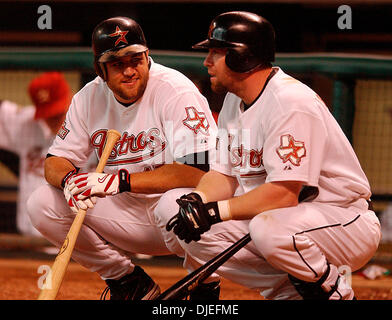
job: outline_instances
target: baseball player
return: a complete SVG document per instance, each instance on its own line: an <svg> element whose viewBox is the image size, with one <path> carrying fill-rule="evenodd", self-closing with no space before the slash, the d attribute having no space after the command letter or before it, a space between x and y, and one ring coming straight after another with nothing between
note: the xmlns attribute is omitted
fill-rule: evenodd
<svg viewBox="0 0 392 320"><path fill-rule="evenodd" d="M179 187L195 187L204 173L209 170L208 151L214 149L217 129L207 101L192 82L179 72L156 63L151 59L142 29L136 21L126 17L115 17L106 20L97 25L92 34L92 41L97 77L78 92L73 98L64 123L48 153L45 163L45 173L48 184L37 190L29 200L28 206L33 223L47 239L57 246L62 244L78 209L89 209L77 240L72 258L85 267L99 274L107 283L111 299L124 300L154 299L160 292L159 286L140 267L133 264L130 256L136 253L151 255L165 255L170 254L155 220L153 212L163 194L168 190ZM121 137L114 148L103 173L78 173L78 169L84 165L92 152L99 158L103 150L106 134L110 128L121 132Z"/></svg>
<svg viewBox="0 0 392 320"><path fill-rule="evenodd" d="M182 240L180 244L196 257L203 246L213 246L212 239L217 238L233 241L239 237L230 236L244 230L229 222L234 220L247 221L253 245L260 255L258 261L242 250L217 272L245 285L252 276L255 280L251 287L264 287L262 292L267 298L308 299L354 299L354 292L342 273L357 270L366 264L376 251L380 238L380 224L374 212L369 209L368 201L371 195L369 183L349 142L328 109L318 95L307 86L271 64L274 60L274 29L267 20L256 14L245 12L227 12L216 17L211 23L207 39L195 45L195 49L209 49L203 65L208 69L212 89L217 92L228 91L219 116L216 160L211 163L211 171L204 175L194 192L183 195L177 201L181 210L167 222L167 229L172 230ZM278 274L282 282L268 283L268 276L258 286L257 280L269 273L267 264L274 269L284 272L300 297L293 295L284 279ZM245 267L246 262L239 259L253 260L253 268ZM161 213L166 220L168 213ZM200 261L205 259L199 254Z"/></svg>
<svg viewBox="0 0 392 320"><path fill-rule="evenodd" d="M28 89L29 95L33 103L31 106L20 107L15 103L5 100L0 103L0 148L14 152L19 156L19 184L17 204L16 225L19 232L25 235L39 237L43 237L32 225L26 209L27 199L34 190L45 183L44 174L44 161L49 147L52 143L57 132L64 120L66 112L72 97L71 91L67 82L62 74L58 72L47 72L41 74L33 79L30 83Z"/></svg>

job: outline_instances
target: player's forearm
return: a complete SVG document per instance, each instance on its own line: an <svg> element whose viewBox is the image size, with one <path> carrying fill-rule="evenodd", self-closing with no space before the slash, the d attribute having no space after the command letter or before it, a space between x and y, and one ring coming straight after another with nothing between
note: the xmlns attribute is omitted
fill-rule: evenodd
<svg viewBox="0 0 392 320"><path fill-rule="evenodd" d="M192 188L196 187L205 172L196 168L187 165L176 163L164 165L152 171L136 173L131 174L131 192L151 194L152 193L162 193L174 188L188 187Z"/></svg>
<svg viewBox="0 0 392 320"><path fill-rule="evenodd" d="M45 174L45 178L47 182L57 188L62 189L61 183L65 175L72 170L75 169L71 162L64 158L53 156L46 159L44 166Z"/></svg>
<svg viewBox="0 0 392 320"><path fill-rule="evenodd" d="M238 197L235 197L229 200L230 215L233 219L237 220L250 219L262 212L269 210L280 208L296 206L298 203L298 196L302 186L302 183L293 181L288 181L284 182L275 182L263 184L249 192Z"/></svg>
<svg viewBox="0 0 392 320"><path fill-rule="evenodd" d="M225 175L220 173L216 171L211 170L202 177L199 183L196 188L196 191L200 191L203 195L203 202L207 202L223 200L230 198L233 196L238 185L236 178Z"/></svg>

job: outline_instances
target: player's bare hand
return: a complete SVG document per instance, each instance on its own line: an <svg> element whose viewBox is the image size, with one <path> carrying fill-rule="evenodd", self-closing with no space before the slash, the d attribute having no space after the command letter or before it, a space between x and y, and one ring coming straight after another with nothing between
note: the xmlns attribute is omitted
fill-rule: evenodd
<svg viewBox="0 0 392 320"><path fill-rule="evenodd" d="M70 192L74 196L78 195L78 199L82 200L92 196L101 197L105 197L108 195L114 195L124 191L130 191L130 176L126 170L121 170L116 174L94 173L83 173L74 175L70 180L69 185Z"/></svg>

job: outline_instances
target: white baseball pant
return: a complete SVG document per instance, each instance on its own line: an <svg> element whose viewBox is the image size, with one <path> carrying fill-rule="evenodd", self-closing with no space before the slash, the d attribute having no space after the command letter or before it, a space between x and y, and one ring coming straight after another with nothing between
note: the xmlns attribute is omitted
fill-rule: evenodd
<svg viewBox="0 0 392 320"><path fill-rule="evenodd" d="M97 198L97 202L94 208L88 210L76 242L72 257L77 262L91 271L96 272L104 279L118 279L133 270L134 266L131 259L131 255L137 253L152 255L167 255L172 253L167 249L161 233L154 220L153 210L159 200L158 196L146 197L136 197L129 193L122 193L114 196L108 196L104 198ZM52 243L57 247L61 246L70 228L75 216L67 204L62 191L50 185L44 185L36 190L28 200L28 209L33 225Z"/></svg>
<svg viewBox="0 0 392 320"><path fill-rule="evenodd" d="M250 288L260 290L261 294L268 299L302 299L288 279L288 273L297 278L309 282L316 282L327 269L327 261L332 271L322 287L327 290L334 285L338 276L344 272L357 270L370 260L376 251L381 236L379 222L374 212L367 210L367 202L361 200L347 208L309 202L301 203L296 207L277 209L263 212L251 220L223 222L213 225L209 231L203 234L200 241L187 244L175 237L174 233L165 231L166 222L179 210L174 200L192 191L191 189L174 189L165 194L156 208L157 221L169 250L180 245L198 264L195 268L211 259L249 232L253 240L217 270L217 274ZM353 298L353 292L345 277L341 277L339 292L334 298Z"/></svg>

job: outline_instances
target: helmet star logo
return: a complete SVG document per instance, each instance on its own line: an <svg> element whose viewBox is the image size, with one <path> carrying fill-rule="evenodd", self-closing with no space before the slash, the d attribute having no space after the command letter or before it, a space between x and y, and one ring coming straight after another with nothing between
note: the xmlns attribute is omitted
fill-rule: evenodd
<svg viewBox="0 0 392 320"><path fill-rule="evenodd" d="M299 166L302 158L306 156L306 151L304 142L296 141L291 135L287 134L280 137L281 142L280 146L276 150L278 155L283 161L283 163L290 161L294 166Z"/></svg>
<svg viewBox="0 0 392 320"><path fill-rule="evenodd" d="M120 37L116 40L115 45L116 46L121 42L128 44L128 42L125 37L127 35L128 31L123 31L118 27L120 26L116 26L116 31L114 33L110 34L109 33L109 37L118 37L116 36Z"/></svg>
<svg viewBox="0 0 392 320"><path fill-rule="evenodd" d="M183 124L190 129L196 134L199 132L204 133L202 134L208 135L208 132L209 124L205 115L203 112L199 112L192 106L193 107L189 107L185 108L187 116L183 121Z"/></svg>

